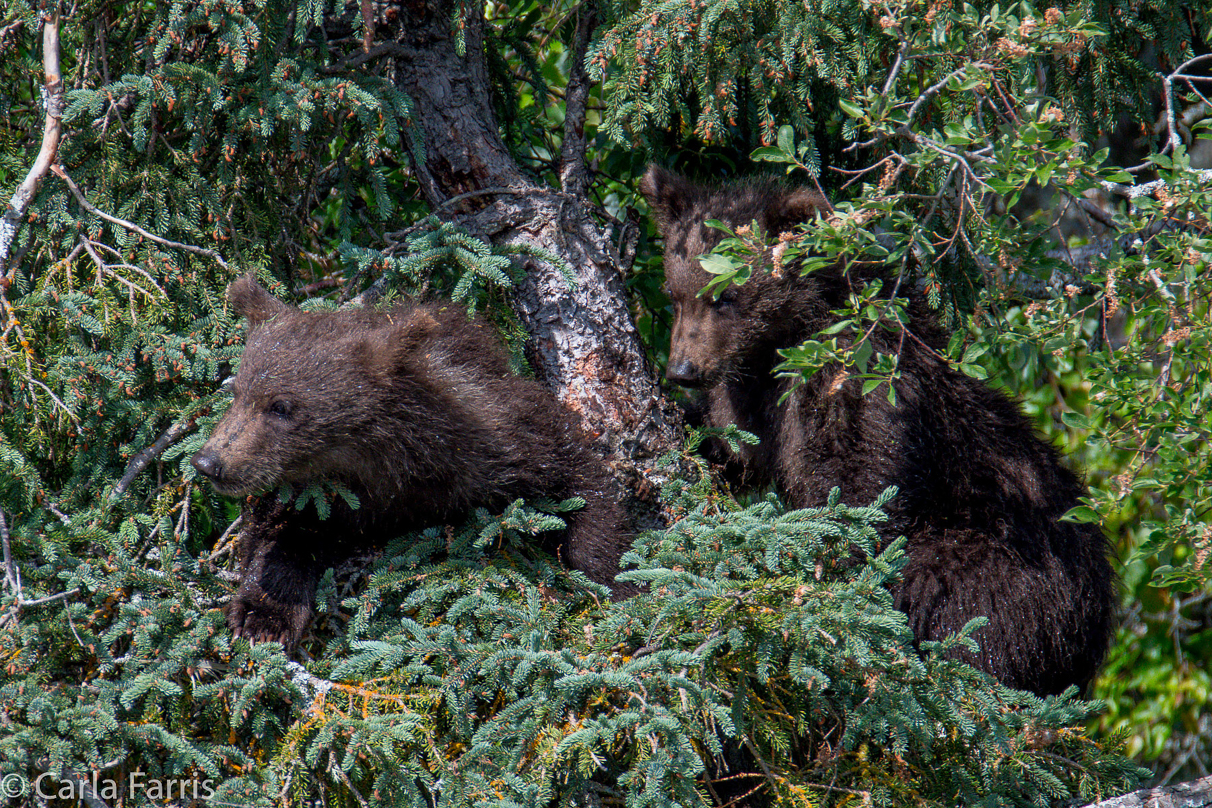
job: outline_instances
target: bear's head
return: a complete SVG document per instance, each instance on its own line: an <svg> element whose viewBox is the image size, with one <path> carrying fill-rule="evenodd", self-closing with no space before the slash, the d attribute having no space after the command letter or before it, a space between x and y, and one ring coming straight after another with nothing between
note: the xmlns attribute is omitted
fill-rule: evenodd
<svg viewBox="0 0 1212 808"><path fill-rule="evenodd" d="M417 338L435 324L423 311L402 311L399 315L360 309L307 313L276 299L248 275L232 283L226 292L230 307L248 321L249 330L238 373L231 382L233 401L206 444L192 457L192 465L223 494L239 496L268 490L282 484L303 484L327 477L357 483L374 469L376 437L382 432L379 417L392 394L393 379L398 375L402 355Z"/></svg>
<svg viewBox="0 0 1212 808"><path fill-rule="evenodd" d="M753 347L754 340L770 339L779 330L780 319L790 315L802 293L796 273L756 273L746 284L729 286L714 299L700 293L712 277L701 266L699 258L708 253L726 236L721 230L707 226L704 222L715 219L734 229L756 222L771 239L831 208L817 191L760 181L719 187L700 185L653 164L646 172L638 187L650 205L665 243L665 290L674 305L674 322L666 378L686 387L703 387L717 382L738 359L738 355Z"/></svg>

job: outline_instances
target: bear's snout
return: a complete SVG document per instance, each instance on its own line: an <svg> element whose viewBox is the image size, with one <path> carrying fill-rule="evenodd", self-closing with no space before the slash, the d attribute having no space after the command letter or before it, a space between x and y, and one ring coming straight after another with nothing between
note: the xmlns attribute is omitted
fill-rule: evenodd
<svg viewBox="0 0 1212 808"><path fill-rule="evenodd" d="M223 465L217 453L204 447L192 457L191 464L200 474L213 481L221 480L223 473Z"/></svg>
<svg viewBox="0 0 1212 808"><path fill-rule="evenodd" d="M666 369L666 377L672 382L685 387L698 387L703 385L704 376L701 370L689 359L672 360Z"/></svg>

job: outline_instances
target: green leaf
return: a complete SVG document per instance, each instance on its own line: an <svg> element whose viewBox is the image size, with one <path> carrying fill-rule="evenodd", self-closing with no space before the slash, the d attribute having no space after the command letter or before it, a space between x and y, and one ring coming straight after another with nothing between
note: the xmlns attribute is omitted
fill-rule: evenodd
<svg viewBox="0 0 1212 808"><path fill-rule="evenodd" d="M793 159L795 154L794 141L794 130L792 126L788 125L784 125L779 128L777 142L780 150Z"/></svg>
<svg viewBox="0 0 1212 808"><path fill-rule="evenodd" d="M822 335L831 335L839 333L846 330L852 326L852 320L848 319L844 319L832 324L819 332Z"/></svg>
<svg viewBox="0 0 1212 808"><path fill-rule="evenodd" d="M758 161L783 162L788 162L787 156L780 148L773 146L765 146L755 149L750 155L751 159Z"/></svg>
<svg viewBox="0 0 1212 808"><path fill-rule="evenodd" d="M838 103L842 110L849 116L853 118L860 119L865 117L864 110L859 106L844 98L840 98Z"/></svg>
<svg viewBox="0 0 1212 808"><path fill-rule="evenodd" d="M1067 411L1061 414L1061 421L1071 429L1088 430L1090 426L1088 417L1080 413L1072 411Z"/></svg>
<svg viewBox="0 0 1212 808"><path fill-rule="evenodd" d="M873 345L870 339L865 339L853 349L852 360L853 364L863 373L867 372L868 363L873 352Z"/></svg>
<svg viewBox="0 0 1212 808"><path fill-rule="evenodd" d="M989 348L988 344L979 343L975 343L967 348L961 360L962 364L969 364L973 363L988 352Z"/></svg>
<svg viewBox="0 0 1212 808"><path fill-rule="evenodd" d="M715 275L722 275L728 273L735 272L742 264L729 256L713 253L698 257L699 261L703 269L710 274Z"/></svg>
<svg viewBox="0 0 1212 808"><path fill-rule="evenodd" d="M1097 512L1088 506L1084 505L1079 505L1066 512L1061 518L1062 521L1081 523L1099 523L1101 520Z"/></svg>

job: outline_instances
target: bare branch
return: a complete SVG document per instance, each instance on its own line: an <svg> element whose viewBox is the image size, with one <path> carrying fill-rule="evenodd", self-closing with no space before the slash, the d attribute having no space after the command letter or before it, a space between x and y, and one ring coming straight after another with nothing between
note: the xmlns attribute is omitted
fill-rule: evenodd
<svg viewBox="0 0 1212 808"><path fill-rule="evenodd" d="M43 63L45 79L44 91L46 116L40 151L30 171L14 193L0 222L0 276L5 274L9 255L18 230L33 199L44 177L57 158L57 151L62 136L61 123L63 108L63 85L60 73L59 11L57 2L53 11L43 20Z"/></svg>
<svg viewBox="0 0 1212 808"><path fill-rule="evenodd" d="M1076 247L1062 247L1048 251L1045 256L1067 263L1080 273L1087 272L1094 261L1108 256L1113 248L1118 248L1129 254L1136 254L1144 248L1145 242L1165 231L1184 227L1183 223L1172 220L1154 221L1142 230L1096 240L1088 244ZM1032 279L1041 288L1054 287L1070 283L1079 286L1084 294L1090 291L1090 286L1078 278L1054 275L1053 279L1047 283Z"/></svg>
<svg viewBox="0 0 1212 808"><path fill-rule="evenodd" d="M5 515L0 510L0 542L2 542L3 559L5 567L5 583L6 589L19 595L20 590L19 575L16 570L11 556L10 535Z"/></svg>
<svg viewBox="0 0 1212 808"><path fill-rule="evenodd" d="M361 0L361 14L363 29L363 52L369 53L373 44L375 24L375 18L372 0Z"/></svg>
<svg viewBox="0 0 1212 808"><path fill-rule="evenodd" d="M1179 128L1189 129L1194 123L1207 115L1210 104L1208 99L1196 89L1196 82L1212 81L1210 77L1194 76L1184 73L1187 68L1212 58L1212 54L1205 54L1188 60L1180 65L1169 75L1161 76L1165 114L1159 123L1154 125L1152 132L1155 137L1164 127L1167 134L1166 143L1160 153L1165 155L1182 143ZM1183 81L1202 101L1190 107L1179 116L1175 113L1172 86L1175 81ZM1148 161L1124 170L1133 173L1154 167L1154 163Z"/></svg>
<svg viewBox="0 0 1212 808"><path fill-rule="evenodd" d="M52 400L62 411L67 417L77 424L77 431L79 434L79 417L74 413L68 407L45 383L35 378L31 375L26 375L25 378L30 384L36 385L49 395Z"/></svg>
<svg viewBox="0 0 1212 808"><path fill-rule="evenodd" d="M50 170L65 181L80 205L89 212L111 223L131 231L155 243L168 248L182 250L210 258L225 269L229 268L227 262L215 251L166 239L155 235L135 224L103 212L90 203L76 184L71 179L61 165L56 164L51 166Z"/></svg>
<svg viewBox="0 0 1212 808"><path fill-rule="evenodd" d="M17 603L20 608L37 606L60 600L64 600L79 593L80 589L76 588L71 590L32 600L21 600Z"/></svg>
<svg viewBox="0 0 1212 808"><path fill-rule="evenodd" d="M116 499L124 494L137 476L157 458L170 446L184 436L195 429L195 421L191 420L174 423L150 446L137 453L130 461L124 474L110 495L111 499Z"/></svg>
<svg viewBox="0 0 1212 808"><path fill-rule="evenodd" d="M581 11L577 24L575 49L566 92L566 110L561 151L560 178L562 190L566 193L581 196L587 193L589 182L588 171L585 162L586 139L585 134L585 117L588 94L592 83L584 66L596 18L596 8L591 6Z"/></svg>
<svg viewBox="0 0 1212 808"><path fill-rule="evenodd" d="M369 803L351 781L340 764L335 752L329 748L328 753L329 764L328 769L330 773L335 774L337 778L341 780L350 793L354 796L362 808L369 808Z"/></svg>
<svg viewBox="0 0 1212 808"><path fill-rule="evenodd" d="M881 92L882 95L888 95L891 91L895 84L911 46L908 39L902 38L895 61L886 79Z"/></svg>
<svg viewBox="0 0 1212 808"><path fill-rule="evenodd" d="M1133 199L1143 196L1151 195L1168 186L1167 180L1157 180L1139 185L1126 185L1107 181L1103 181L1098 184L1106 190ZM1198 183L1205 183L1212 182L1212 168L1198 171L1191 172Z"/></svg>
<svg viewBox="0 0 1212 808"><path fill-rule="evenodd" d="M1174 77L1170 75L1162 78L1163 88L1163 97L1165 105L1165 117L1168 135L1165 149L1172 149L1182 144L1178 133L1173 101L1172 84Z"/></svg>
<svg viewBox="0 0 1212 808"><path fill-rule="evenodd" d="M234 519L225 530L221 536L215 541L211 552L204 560L213 564L218 558L232 550L234 545L229 540L234 533L239 530L243 522L243 515L241 514Z"/></svg>
<svg viewBox="0 0 1212 808"><path fill-rule="evenodd" d="M25 369L24 373L13 367L13 372L21 375L30 386L30 396L36 402L37 396L33 388L35 386L45 391L66 416L76 424L77 433L79 430L79 419L57 395L43 382L35 377L33 366L33 352L28 346L26 338L12 306L7 299L4 285L0 283L0 310L7 314L8 318L3 332L0 336L0 340L6 339L11 330L15 330L19 341L24 347L24 357Z"/></svg>
<svg viewBox="0 0 1212 808"><path fill-rule="evenodd" d="M319 72L329 75L334 74L342 74L373 60L389 56L399 58L407 58L413 54L412 49L395 42L385 42L350 56L333 65L319 68Z"/></svg>
<svg viewBox="0 0 1212 808"><path fill-rule="evenodd" d="M1114 222L1113 217L1105 210L1084 197L1068 194L1069 200L1089 216L1105 227L1112 230L1119 230L1118 226Z"/></svg>

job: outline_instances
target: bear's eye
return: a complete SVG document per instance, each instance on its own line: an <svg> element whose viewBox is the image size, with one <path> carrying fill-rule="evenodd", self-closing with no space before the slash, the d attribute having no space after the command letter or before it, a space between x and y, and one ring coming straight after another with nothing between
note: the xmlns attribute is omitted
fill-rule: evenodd
<svg viewBox="0 0 1212 808"><path fill-rule="evenodd" d="M285 419L291 416L293 409L291 402L282 399L278 399L271 403L266 412Z"/></svg>
<svg viewBox="0 0 1212 808"><path fill-rule="evenodd" d="M712 301L712 306L716 311L723 312L728 312L734 309L736 302L735 297L728 295L722 295Z"/></svg>

